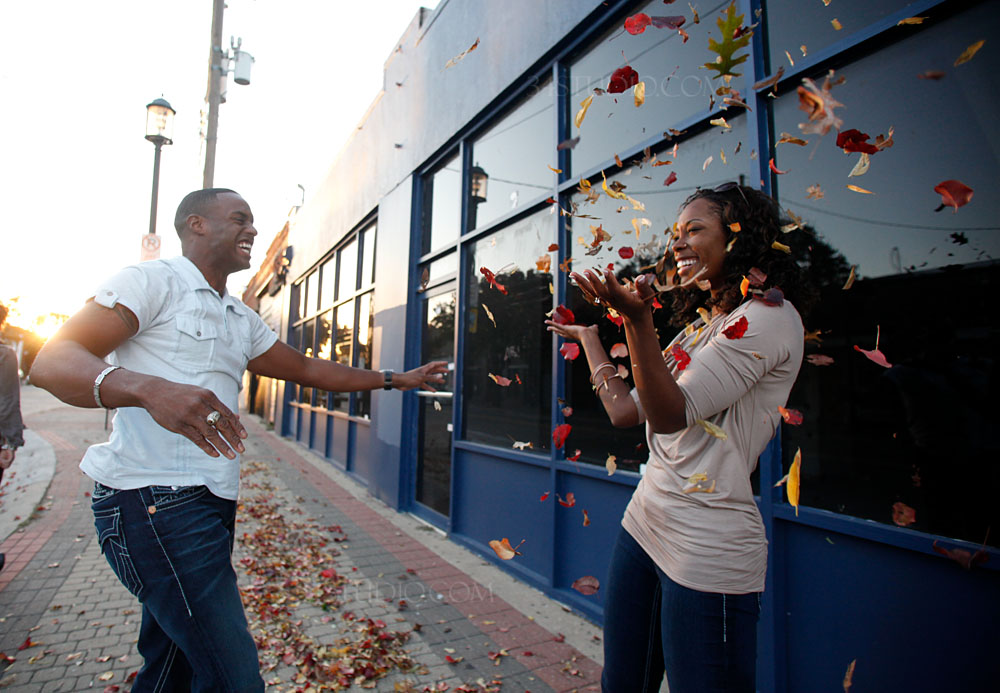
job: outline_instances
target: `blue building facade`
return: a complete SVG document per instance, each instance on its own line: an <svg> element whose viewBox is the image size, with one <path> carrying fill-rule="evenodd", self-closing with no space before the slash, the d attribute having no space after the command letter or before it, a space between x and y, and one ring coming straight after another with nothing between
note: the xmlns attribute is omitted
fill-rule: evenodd
<svg viewBox="0 0 1000 693"><path fill-rule="evenodd" d="M661 257L679 204L694 190L738 179L774 195L795 221L786 244L821 286L821 301L806 321L806 360L788 406L804 416L800 425L784 424L760 460L753 480L770 543L768 582L760 624L759 690L782 691L836 689L853 659L858 690L984 690L1000 677L995 619L1000 610L999 448L990 426L995 414L997 311L992 306L1000 254L1000 135L990 119L997 101L1000 2L742 0L731 4L743 30L721 29L731 5L581 0L512 0L502 3L443 0L434 11L419 12L386 62L384 87L317 192L289 223L288 284L281 296L283 337L305 353L363 367L401 370L438 358L454 366L442 392L340 394L275 383L276 427L349 473L390 506L419 516L502 568L600 622L602 593L584 597L571 584L586 574L603 580L614 535L647 456L641 431L611 429L590 387L585 363L566 361L542 321L560 303L573 309L580 322L597 322L606 345L625 341L619 325L580 301L566 270L612 266L631 276ZM739 41L737 76L719 78L708 39ZM776 485L799 449L802 454L801 506L794 509ZM499 561L487 542L504 537L525 542L514 561ZM609 94L616 70L629 65L643 86ZM657 19L640 34L624 30L625 20L640 13ZM858 350L878 347L891 365L877 365ZM571 427L564 446L554 444L553 431L565 423ZM671 335L664 307L660 337ZM852 145L837 134L860 130Z"/></svg>

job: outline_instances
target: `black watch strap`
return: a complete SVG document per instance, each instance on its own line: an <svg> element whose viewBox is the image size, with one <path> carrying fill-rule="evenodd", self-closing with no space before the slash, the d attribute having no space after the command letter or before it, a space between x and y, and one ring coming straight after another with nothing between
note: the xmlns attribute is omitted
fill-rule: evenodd
<svg viewBox="0 0 1000 693"><path fill-rule="evenodd" d="M381 371L384 377L383 390L393 390L392 382L394 371L387 369Z"/></svg>

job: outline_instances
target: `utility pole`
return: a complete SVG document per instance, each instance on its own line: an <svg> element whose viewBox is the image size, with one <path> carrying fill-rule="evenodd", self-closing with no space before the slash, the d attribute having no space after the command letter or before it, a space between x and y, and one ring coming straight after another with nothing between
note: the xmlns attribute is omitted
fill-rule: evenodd
<svg viewBox="0 0 1000 693"><path fill-rule="evenodd" d="M209 109L208 114L207 130L205 140L205 159L203 179L203 188L213 188L216 149L218 130L219 109L221 104L221 90L222 80L225 76L223 62L225 55L222 47L223 19L225 0L214 0L208 80L207 100Z"/></svg>

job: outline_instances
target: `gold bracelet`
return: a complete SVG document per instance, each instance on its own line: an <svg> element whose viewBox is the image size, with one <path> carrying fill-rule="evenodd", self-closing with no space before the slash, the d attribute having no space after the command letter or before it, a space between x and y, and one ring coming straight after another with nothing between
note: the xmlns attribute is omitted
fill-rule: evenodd
<svg viewBox="0 0 1000 693"><path fill-rule="evenodd" d="M604 378L602 382L594 386L594 391L599 395L601 386L608 387L608 382L610 379L617 378L621 379L622 377L620 373L616 373L612 375Z"/></svg>
<svg viewBox="0 0 1000 693"><path fill-rule="evenodd" d="M613 368L615 367L613 363L609 361L601 364L596 367L592 372L590 376L590 381L593 386L594 384L594 379L596 375L600 371L605 368Z"/></svg>

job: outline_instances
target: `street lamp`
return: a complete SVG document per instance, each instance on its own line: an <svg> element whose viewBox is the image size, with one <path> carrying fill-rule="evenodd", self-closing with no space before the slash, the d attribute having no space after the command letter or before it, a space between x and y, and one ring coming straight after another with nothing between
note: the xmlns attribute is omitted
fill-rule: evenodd
<svg viewBox="0 0 1000 693"><path fill-rule="evenodd" d="M487 185L489 177L486 171L476 163L469 171L470 187L469 224L470 229L476 228L478 224L478 206L486 201Z"/></svg>
<svg viewBox="0 0 1000 693"><path fill-rule="evenodd" d="M155 232L161 147L165 144L172 144L172 130L175 111L165 99L159 97L147 105L147 113L145 138L154 144L155 148L152 188L149 233L143 240L143 259L156 259L159 255L159 241Z"/></svg>

